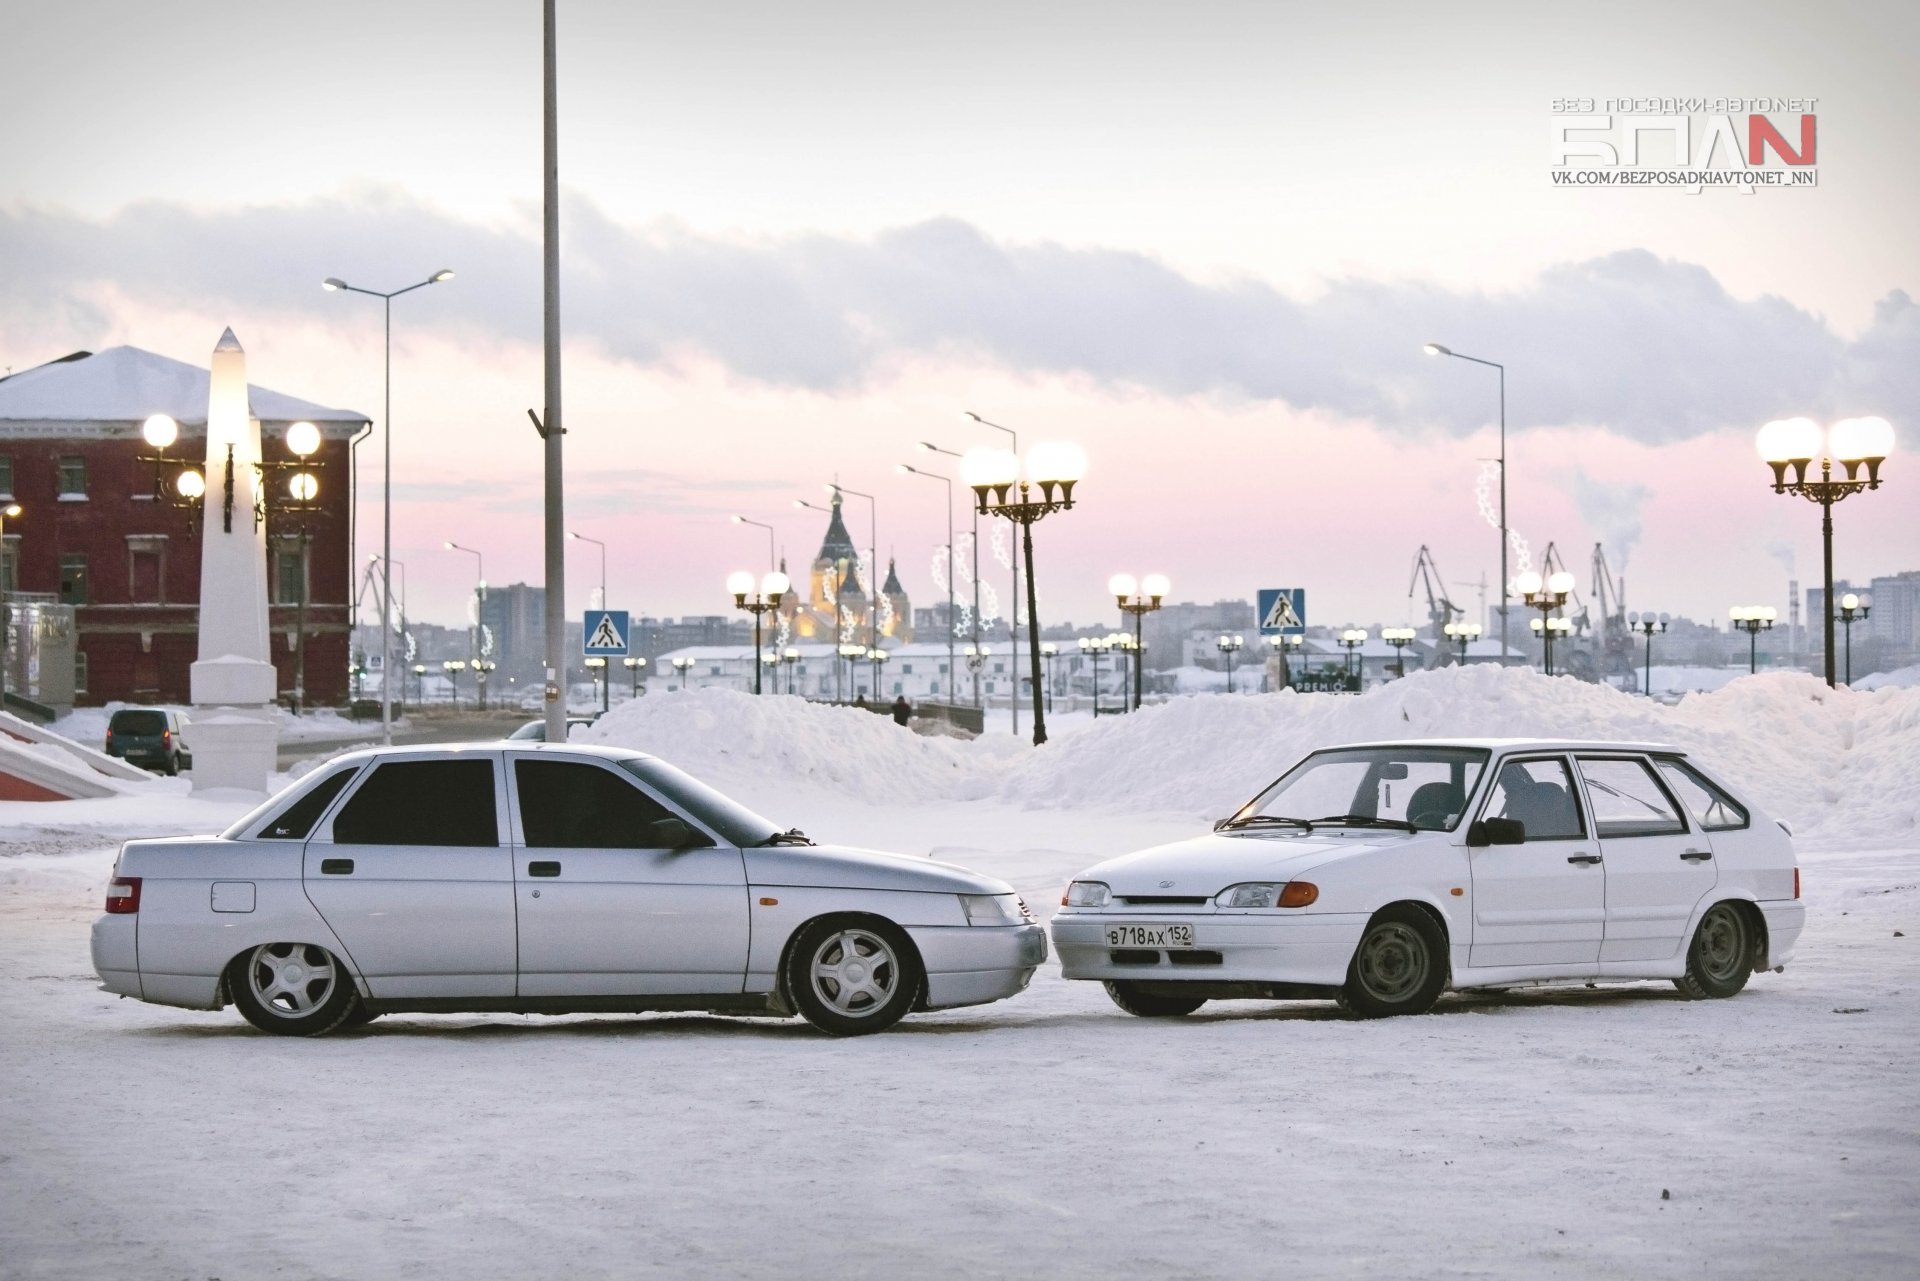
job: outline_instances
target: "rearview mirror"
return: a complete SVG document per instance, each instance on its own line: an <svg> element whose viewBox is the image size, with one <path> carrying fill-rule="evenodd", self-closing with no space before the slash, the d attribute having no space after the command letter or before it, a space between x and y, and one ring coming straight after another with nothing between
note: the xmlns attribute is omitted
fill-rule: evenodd
<svg viewBox="0 0 1920 1281"><path fill-rule="evenodd" d="M680 818L670 816L654 820L648 825L647 836L650 847L674 850L685 848L701 840L698 834L690 825Z"/></svg>
<svg viewBox="0 0 1920 1281"><path fill-rule="evenodd" d="M1483 846L1523 844L1527 838L1523 821L1504 818L1489 818L1474 822L1469 828L1467 844L1473 847Z"/></svg>
<svg viewBox="0 0 1920 1281"><path fill-rule="evenodd" d="M1407 764L1403 762L1391 762L1380 765L1380 777L1385 780L1399 781L1409 777L1409 769Z"/></svg>

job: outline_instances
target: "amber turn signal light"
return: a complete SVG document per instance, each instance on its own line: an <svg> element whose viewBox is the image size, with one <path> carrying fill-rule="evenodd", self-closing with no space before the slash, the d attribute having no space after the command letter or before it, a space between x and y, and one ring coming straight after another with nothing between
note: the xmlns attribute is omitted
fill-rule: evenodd
<svg viewBox="0 0 1920 1281"><path fill-rule="evenodd" d="M1278 899L1278 906L1290 908L1304 907L1316 902L1318 895L1318 889L1314 884L1302 881L1291 881L1286 884Z"/></svg>

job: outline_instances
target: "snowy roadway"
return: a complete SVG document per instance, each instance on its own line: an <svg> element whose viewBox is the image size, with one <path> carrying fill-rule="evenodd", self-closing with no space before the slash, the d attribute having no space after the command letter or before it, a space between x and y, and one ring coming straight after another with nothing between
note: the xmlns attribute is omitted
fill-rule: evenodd
<svg viewBox="0 0 1920 1281"><path fill-rule="evenodd" d="M1920 1001L1920 856L1911 849L1803 849L1811 916L1796 966L1727 1002L1684 1003L1669 986L1447 1000L1430 1017L1355 1023L1319 1005L1219 1004L1181 1022L1123 1016L1095 985L1064 983L1052 965L1015 1001L910 1020L883 1036L834 1042L799 1024L703 1017L394 1017L316 1042L273 1040L239 1019L121 1002L96 990L85 939L127 810L138 804L143 834L214 826L232 808L165 797L58 807L0 806L0 834L0 1277L508 1277L1913 1277L1920 1248ZM1042 907L1075 869L1104 854L1195 830L1192 820L1099 817L990 802L873 806L797 786L774 813L827 837L946 856L1007 877Z"/></svg>

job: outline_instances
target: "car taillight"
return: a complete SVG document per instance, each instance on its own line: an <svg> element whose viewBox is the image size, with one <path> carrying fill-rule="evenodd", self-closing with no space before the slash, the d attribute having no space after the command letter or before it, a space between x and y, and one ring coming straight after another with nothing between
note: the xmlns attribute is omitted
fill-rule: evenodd
<svg viewBox="0 0 1920 1281"><path fill-rule="evenodd" d="M1801 898L1801 875L1800 870L1796 865L1794 872L1793 899L1797 900Z"/></svg>
<svg viewBox="0 0 1920 1281"><path fill-rule="evenodd" d="M162 739L163 747L170 747L171 737L171 730L163 730Z"/></svg>
<svg viewBox="0 0 1920 1281"><path fill-rule="evenodd" d="M108 886L104 910L109 914L133 914L138 912L140 904L142 877L114 877Z"/></svg>

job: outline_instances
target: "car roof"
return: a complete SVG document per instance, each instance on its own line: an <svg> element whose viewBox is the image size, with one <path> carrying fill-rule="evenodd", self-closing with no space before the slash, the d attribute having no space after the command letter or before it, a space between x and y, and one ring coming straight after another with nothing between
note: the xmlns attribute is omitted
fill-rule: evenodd
<svg viewBox="0 0 1920 1281"><path fill-rule="evenodd" d="M460 743L437 743L373 747L342 753L328 761L328 765L354 763L394 756L414 758L439 754L450 758L482 752L507 751L518 753L558 753L576 756L591 756L609 760L656 759L650 754L626 748L578 743L547 743L536 740L491 739Z"/></svg>
<svg viewBox="0 0 1920 1281"><path fill-rule="evenodd" d="M1516 737L1502 738L1469 738L1381 740L1344 743L1314 750L1335 750L1351 748L1431 747L1484 749L1497 753L1511 753L1517 751L1616 751L1643 752L1685 756L1685 750L1672 745L1649 742Z"/></svg>

